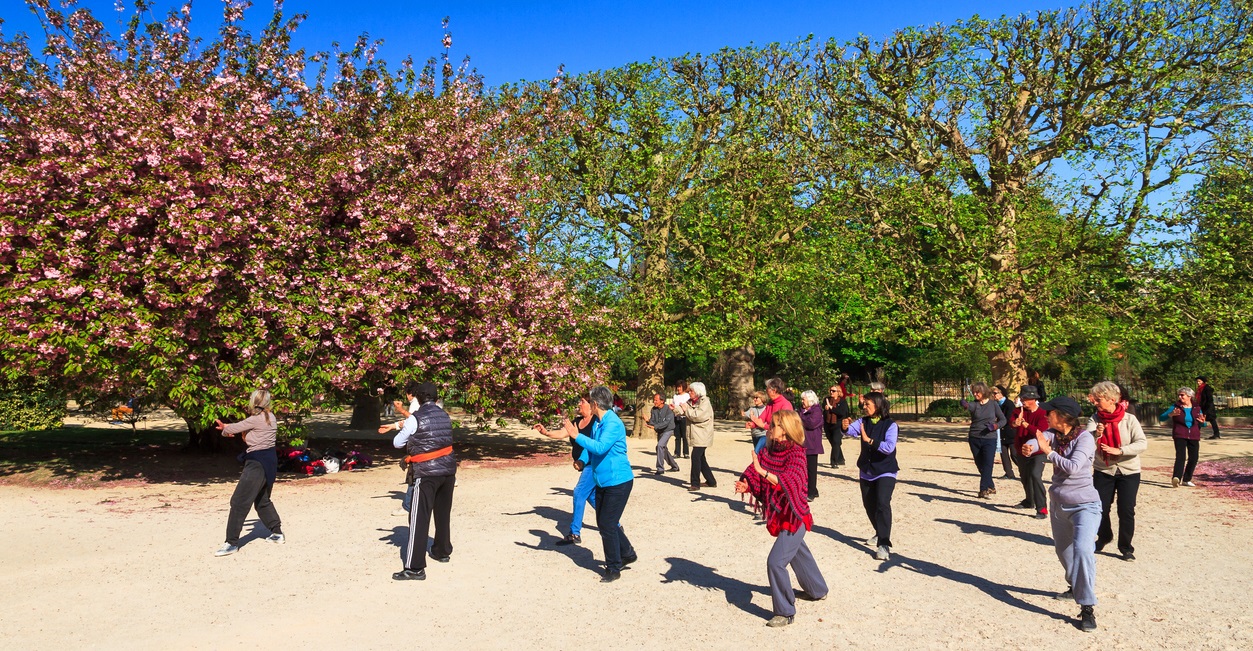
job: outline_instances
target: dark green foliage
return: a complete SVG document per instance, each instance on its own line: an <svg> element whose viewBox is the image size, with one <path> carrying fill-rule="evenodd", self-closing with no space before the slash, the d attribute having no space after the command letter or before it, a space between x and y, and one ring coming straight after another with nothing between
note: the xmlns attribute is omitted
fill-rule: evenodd
<svg viewBox="0 0 1253 651"><path fill-rule="evenodd" d="M0 430L44 430L60 427L66 412L66 400L64 394L45 378L36 379L0 380Z"/></svg>

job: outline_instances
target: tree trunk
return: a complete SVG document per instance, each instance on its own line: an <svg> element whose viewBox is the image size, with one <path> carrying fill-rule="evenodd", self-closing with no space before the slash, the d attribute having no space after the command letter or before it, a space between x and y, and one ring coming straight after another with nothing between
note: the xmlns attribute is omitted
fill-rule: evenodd
<svg viewBox="0 0 1253 651"><path fill-rule="evenodd" d="M728 391L727 418L738 419L751 404L751 397L755 387L755 351L754 346L750 343L742 347L730 349L721 352L719 364L725 374L725 381Z"/></svg>
<svg viewBox="0 0 1253 651"><path fill-rule="evenodd" d="M200 428L198 423L188 418L184 418L188 428L189 438L187 445L183 447L184 452L198 451L208 453L213 453L222 449L220 431L216 427Z"/></svg>
<svg viewBox="0 0 1253 651"><path fill-rule="evenodd" d="M638 359L634 425L632 429L632 437L644 437L648 430L644 425L650 413L652 396L655 391L664 393L664 354L658 350L653 350Z"/></svg>
<svg viewBox="0 0 1253 651"><path fill-rule="evenodd" d="M1025 335L1021 332L1015 332L1011 337L1008 349L1004 350L991 351L987 353L991 365L994 384L1004 386L1010 393L1010 398L1016 397L1019 390L1027 384L1026 357L1026 342Z"/></svg>
<svg viewBox="0 0 1253 651"><path fill-rule="evenodd" d="M364 389L358 392L354 400L354 406L349 428L357 430L377 430L381 423L381 416L382 406L378 394L368 389Z"/></svg>

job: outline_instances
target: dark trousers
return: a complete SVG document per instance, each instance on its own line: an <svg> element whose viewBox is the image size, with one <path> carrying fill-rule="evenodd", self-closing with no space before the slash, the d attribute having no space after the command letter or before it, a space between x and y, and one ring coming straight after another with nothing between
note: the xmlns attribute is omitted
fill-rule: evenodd
<svg viewBox="0 0 1253 651"><path fill-rule="evenodd" d="M1199 440L1193 440L1174 438L1175 459L1172 478L1180 478L1185 482L1191 480L1198 461L1199 451Z"/></svg>
<svg viewBox="0 0 1253 651"><path fill-rule="evenodd" d="M1134 552L1132 541L1135 529L1135 508L1140 480L1140 473L1111 475L1101 472L1093 472L1093 484L1100 496L1102 505L1102 516L1097 535L1097 548L1102 547L1114 539L1110 516L1111 508L1116 500L1119 525L1117 546L1120 553Z"/></svg>
<svg viewBox="0 0 1253 651"><path fill-rule="evenodd" d="M1212 430L1212 435L1215 439L1220 437L1220 430L1218 422L1218 418L1216 412L1210 412L1212 413L1204 414L1207 422L1209 423Z"/></svg>
<svg viewBox="0 0 1253 651"><path fill-rule="evenodd" d="M450 517L455 481L455 475L432 477L419 477L415 479L415 489L414 508L410 510L409 535L405 553L405 569L416 571L426 568L426 546L432 514L434 518L435 530L434 541L431 547L431 555L437 558L450 556L453 550L450 538Z"/></svg>
<svg viewBox="0 0 1253 651"><path fill-rule="evenodd" d="M978 438L970 437L968 440L973 457L980 475L980 491L996 488L993 482L993 471L995 463L997 438Z"/></svg>
<svg viewBox="0 0 1253 651"><path fill-rule="evenodd" d="M633 486L633 481L628 481L618 485L606 487L597 487L596 494L598 504L597 513L597 525L602 541L607 571L620 570L622 566L622 558L636 554L620 523Z"/></svg>
<svg viewBox="0 0 1253 651"><path fill-rule="evenodd" d="M707 448L703 447L691 447L690 478L690 484L694 486L699 486L701 474L710 486L716 485L716 481L705 456Z"/></svg>
<svg viewBox="0 0 1253 651"><path fill-rule="evenodd" d="M674 441L674 456L687 456L689 453L689 447L687 435L687 426L686 419L675 418Z"/></svg>
<svg viewBox="0 0 1253 651"><path fill-rule="evenodd" d="M266 481L265 472L260 462L250 459L245 462L239 481L231 498L225 542L232 545L238 545L243 523L254 506L259 517L271 533L281 533L281 520L270 498L273 484Z"/></svg>
<svg viewBox="0 0 1253 651"><path fill-rule="evenodd" d="M1015 455L1015 459L1019 472L1025 495L1025 501L1038 512L1047 508L1047 499L1046 490L1042 478L1042 472L1047 459L1047 455L1037 455L1026 457Z"/></svg>
<svg viewBox="0 0 1253 651"><path fill-rule="evenodd" d="M831 465L845 465L845 460L842 448L843 433L839 423L826 423L824 426L825 435L831 446L831 452L830 461Z"/></svg>
<svg viewBox="0 0 1253 651"><path fill-rule="evenodd" d="M808 485L808 497L812 499L819 496L817 485L818 481L818 455L810 453L807 457Z"/></svg>
<svg viewBox="0 0 1253 651"><path fill-rule="evenodd" d="M878 545L891 548L891 532L892 522L891 499L896 483L896 477L882 477L874 481L859 480L864 508L878 538Z"/></svg>

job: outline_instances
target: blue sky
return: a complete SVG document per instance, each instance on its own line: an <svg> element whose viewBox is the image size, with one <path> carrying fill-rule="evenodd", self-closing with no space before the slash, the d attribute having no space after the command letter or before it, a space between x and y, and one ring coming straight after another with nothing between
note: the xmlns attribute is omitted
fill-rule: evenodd
<svg viewBox="0 0 1253 651"><path fill-rule="evenodd" d="M817 38L847 40L861 33L880 38L901 27L951 22L977 14L990 17L1072 5L1058 0L966 0L951 2L896 0L891 2L741 1L708 2L658 1L621 2L556 0L443 2L412 0L287 0L284 10L290 14L304 12L310 16L297 33L296 44L311 51L328 49L334 40L349 45L363 32L386 41L381 54L393 63L410 54L420 62L440 51L441 19L450 16L454 59L467 56L490 85L551 77L562 63L570 74L622 65L634 61L776 41L789 42L813 33ZM6 37L25 30L37 43L42 38L38 25L21 0L0 0L0 16ZM197 0L193 5L193 23L200 34L211 33L220 19L219 0ZM80 2L111 28L118 25L113 0L84 0ZM258 28L269 18L272 2L258 0L247 16ZM181 2L154 0L158 17Z"/></svg>

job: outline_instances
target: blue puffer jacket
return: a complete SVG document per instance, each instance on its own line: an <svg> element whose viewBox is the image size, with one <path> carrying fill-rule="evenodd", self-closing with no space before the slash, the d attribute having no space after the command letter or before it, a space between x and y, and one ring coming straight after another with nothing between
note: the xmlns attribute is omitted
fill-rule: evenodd
<svg viewBox="0 0 1253 651"><path fill-rule="evenodd" d="M411 456L430 452L453 445L451 420L446 412L433 401L421 405L412 415L416 420L416 431L411 435L406 443L406 455ZM414 477L434 477L455 475L457 464L455 454L450 454L414 464L412 468Z"/></svg>

